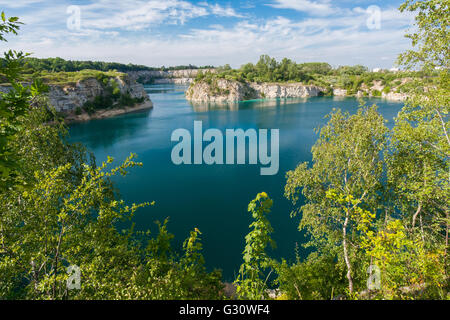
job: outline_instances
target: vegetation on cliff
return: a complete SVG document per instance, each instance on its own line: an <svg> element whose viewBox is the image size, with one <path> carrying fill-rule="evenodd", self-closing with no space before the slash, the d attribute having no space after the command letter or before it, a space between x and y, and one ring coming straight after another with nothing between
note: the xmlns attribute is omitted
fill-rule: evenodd
<svg viewBox="0 0 450 320"><path fill-rule="evenodd" d="M97 110L103 109L116 108L120 108L133 106L136 104L144 102L144 97L136 98L132 98L129 92L124 93L121 91L115 78L111 78L111 72L106 73L102 72L96 74L96 80L100 83L103 88L103 94L95 97L93 101L88 101L83 105L82 109L91 115ZM78 114L81 113L81 109L77 109L74 111ZM113 75L116 73L112 73Z"/></svg>
<svg viewBox="0 0 450 320"><path fill-rule="evenodd" d="M383 91L386 95L391 92L402 93L409 93L413 88L422 90L426 87L435 85L439 72L434 70L420 71L390 71L386 70L377 72L370 71L365 67L360 65L352 66L341 66L333 69L328 63L297 63L289 59L285 58L279 62L267 55L262 55L256 64L248 63L237 69L233 69L228 65L217 68L215 72L199 72L195 81L208 83L214 88L218 79L223 79L242 82L275 83L302 83L306 85L314 85L324 88L324 95L333 95L333 89L345 89L347 95L354 95L359 93L364 96L381 96Z"/></svg>
<svg viewBox="0 0 450 320"><path fill-rule="evenodd" d="M101 71L90 69L85 69L74 72L68 72L64 71L58 72L52 72L44 70L28 70L23 67L26 65L26 57L20 60L21 66L21 72L17 80L29 83L36 79L40 79L44 83L50 85L73 85L80 81L99 77L120 78L126 77L126 74L113 70L105 71ZM0 84L5 85L9 85L9 81L4 73L0 73ZM7 67L9 62L3 60L2 67L3 69Z"/></svg>
<svg viewBox="0 0 450 320"><path fill-rule="evenodd" d="M78 107L73 111L78 115L84 111L91 115L98 110L104 109L130 107L144 102L144 98L133 98L129 92L122 92L119 87L118 81L128 81L128 75L124 73L115 71L102 71L87 69L75 72L58 72L38 71L28 72L26 60L29 59L25 55L17 60L18 66L21 70L20 74L17 74L17 80L24 84L39 82L43 88L46 86L53 86L66 87L70 86L74 87L77 83L94 79L102 86L102 94L98 95L92 100L87 102L82 106ZM7 74L2 70L7 70L11 63L9 60L8 63L4 64L0 72L0 79L1 85L8 87L12 86ZM43 90L47 92L49 88Z"/></svg>

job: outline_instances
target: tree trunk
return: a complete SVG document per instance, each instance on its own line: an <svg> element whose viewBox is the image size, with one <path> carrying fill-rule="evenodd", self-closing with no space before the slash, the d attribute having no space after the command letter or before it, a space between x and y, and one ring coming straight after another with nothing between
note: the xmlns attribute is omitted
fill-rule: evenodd
<svg viewBox="0 0 450 320"><path fill-rule="evenodd" d="M445 247L445 259L447 256L447 249L449 244L448 241L449 233L448 214L448 210L446 210L446 230Z"/></svg>
<svg viewBox="0 0 450 320"><path fill-rule="evenodd" d="M346 214L346 218L343 227L343 241L344 257L347 268L347 276L346 274L349 284L349 292L352 293L353 291L353 283L351 273L351 266L350 261L348 256L348 252L346 235L347 227L349 219L349 213L347 210Z"/></svg>
<svg viewBox="0 0 450 320"><path fill-rule="evenodd" d="M413 216L412 223L412 228L414 228L416 219L418 218L416 217L420 214L422 207L421 203L419 203L417 210Z"/></svg>

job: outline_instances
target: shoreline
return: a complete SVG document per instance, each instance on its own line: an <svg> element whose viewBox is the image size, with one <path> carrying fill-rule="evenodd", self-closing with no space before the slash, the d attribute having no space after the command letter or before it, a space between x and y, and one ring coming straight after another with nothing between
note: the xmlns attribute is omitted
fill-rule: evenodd
<svg viewBox="0 0 450 320"><path fill-rule="evenodd" d="M67 124L81 122L86 122L91 120L95 120L115 117L116 116L131 113L142 111L149 110L153 108L153 103L150 101L146 101L142 103L137 104L131 107L127 107L114 109L101 109L90 115L84 111L81 115L77 115L73 112L65 113L64 122Z"/></svg>

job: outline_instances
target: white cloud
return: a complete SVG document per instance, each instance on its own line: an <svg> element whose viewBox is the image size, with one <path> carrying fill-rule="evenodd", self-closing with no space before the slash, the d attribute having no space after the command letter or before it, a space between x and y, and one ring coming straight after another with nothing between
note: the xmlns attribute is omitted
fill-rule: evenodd
<svg viewBox="0 0 450 320"><path fill-rule="evenodd" d="M213 5L209 5L210 11L211 9L212 14L219 16L228 17L234 17L243 18L244 16L240 14L236 13L236 12L233 8L229 7L223 7L217 4Z"/></svg>
<svg viewBox="0 0 450 320"><path fill-rule="evenodd" d="M88 28L101 29L109 29L116 28L130 30L138 30L146 28L152 25L157 25L162 23L179 24L183 24L188 20L194 18L208 15L208 11L204 7L195 6L188 2L176 0L160 1L152 0L150 1L133 1L134 3L130 5L129 2L121 11L116 7L111 8L110 6L99 8L98 4L81 7L84 16L83 25Z"/></svg>
<svg viewBox="0 0 450 320"><path fill-rule="evenodd" d="M300 21L281 16L284 10L276 12L281 15L265 19L261 18L253 19L243 17L233 9L214 4L200 3L193 4L186 1L170 0L164 2L131 0L126 1L112 0L100 0L88 5L82 6L82 32L72 33L65 27L66 9L64 5L39 10L23 17L28 24L19 37L12 38L8 44L0 44L0 49L11 47L33 53L38 57L60 56L64 58L113 61L157 66L164 65L192 64L203 65L208 64L221 65L229 63L236 67L250 61L256 61L261 54L269 54L279 59L285 57L298 61L325 61L335 65L361 63L373 67L390 67L398 53L409 47L409 41L403 38L404 31L411 23L412 17L398 12L394 8L382 10L381 30L368 30L366 23L368 16L364 8L342 9L340 15L320 16L311 16ZM238 21L232 20L234 24L221 24L219 19L207 28L194 27L186 21L209 15L232 17L239 17ZM166 34L158 30L157 25L168 24L186 24L175 33ZM144 28L151 28L153 32L147 32ZM47 23L54 23L50 29Z"/></svg>
<svg viewBox="0 0 450 320"><path fill-rule="evenodd" d="M325 16L335 13L339 10L332 6L329 0L309 1L311 0L274 0L274 3L268 5L275 8L284 9L292 9L297 11L304 12L308 13L312 15Z"/></svg>
<svg viewBox="0 0 450 320"><path fill-rule="evenodd" d="M165 23L172 24L183 24L192 19L213 15L224 17L244 17L230 7L223 7L218 4L211 5L206 3L193 4L187 1L177 0L167 0L163 1L157 0L149 0L145 1L139 0L130 0L126 2L120 1L111 4L112 1L95 3L90 5L80 6L83 14L83 24L86 28L101 29L112 29L139 30Z"/></svg>
<svg viewBox="0 0 450 320"><path fill-rule="evenodd" d="M45 0L21 0L17 1L9 0L0 0L0 5L1 7L10 8L21 8L36 4L45 2Z"/></svg>

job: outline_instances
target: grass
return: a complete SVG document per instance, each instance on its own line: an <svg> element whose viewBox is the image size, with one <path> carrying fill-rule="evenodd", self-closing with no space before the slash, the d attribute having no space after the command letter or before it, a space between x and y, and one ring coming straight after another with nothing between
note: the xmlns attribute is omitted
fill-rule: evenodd
<svg viewBox="0 0 450 320"><path fill-rule="evenodd" d="M26 74L23 77L22 82L30 82L34 79L41 79L45 84L50 85L75 85L79 81L90 79L95 79L114 78L118 77L123 79L127 75L121 72L113 71L108 71L106 72L88 69L75 72L54 72L42 71ZM2 81L1 85L8 85L9 83Z"/></svg>
<svg viewBox="0 0 450 320"><path fill-rule="evenodd" d="M47 84L59 85L64 84L74 84L80 81L94 78L97 79L106 77L109 78L113 78L118 77L123 78L126 74L115 71L111 71L105 72L94 70L87 69L82 71L74 72L58 72L54 73L50 72L42 72L38 77L40 78Z"/></svg>

